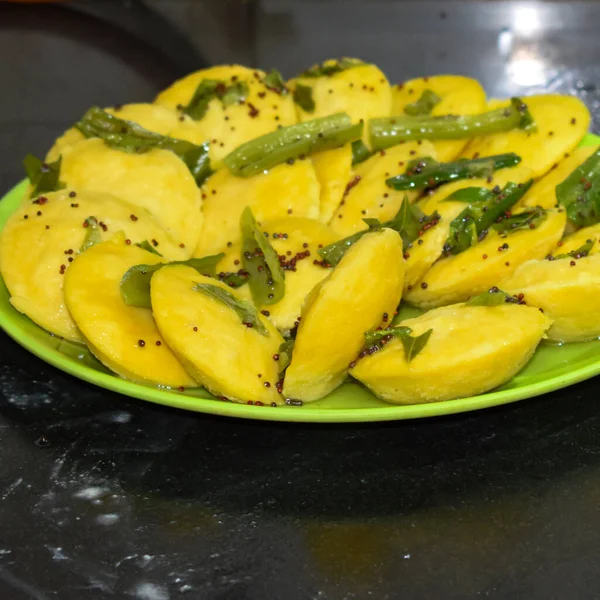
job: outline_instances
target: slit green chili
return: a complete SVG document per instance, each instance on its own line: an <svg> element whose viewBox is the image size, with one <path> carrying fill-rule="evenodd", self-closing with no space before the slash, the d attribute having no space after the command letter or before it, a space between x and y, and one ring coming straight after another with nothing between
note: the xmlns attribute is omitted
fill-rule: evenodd
<svg viewBox="0 0 600 600"><path fill-rule="evenodd" d="M371 119L368 124L371 147L375 150L380 150L403 142L421 140L441 140L464 139L504 132L517 128L531 131L535 129L535 123L525 103L520 98L512 98L510 106L489 111L475 115L414 116L402 115L397 116Z"/></svg>
<svg viewBox="0 0 600 600"><path fill-rule="evenodd" d="M409 164L405 173L386 179L386 185L396 190L405 190L422 189L449 182L470 178L491 176L495 170L512 167L520 163L522 158L513 153L496 155L469 160L463 159L446 163L440 163L429 157L414 160Z"/></svg>
<svg viewBox="0 0 600 600"><path fill-rule="evenodd" d="M566 208L569 221L578 228L592 225L600 222L600 150L597 150L561 182L556 187L556 196L558 203Z"/></svg>
<svg viewBox="0 0 600 600"><path fill-rule="evenodd" d="M307 156L312 153L338 147L361 137L363 123L352 124L350 117L345 113L341 112L336 114L285 127L259 137L241 145L225 157L223 161L232 174L243 177L250 177L285 162L292 162L296 159Z"/></svg>

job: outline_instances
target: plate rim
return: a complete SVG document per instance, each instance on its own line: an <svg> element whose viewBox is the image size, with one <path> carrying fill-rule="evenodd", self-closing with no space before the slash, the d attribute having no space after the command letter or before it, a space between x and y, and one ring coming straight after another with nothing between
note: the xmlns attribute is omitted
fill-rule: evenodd
<svg viewBox="0 0 600 600"><path fill-rule="evenodd" d="M436 417L491 408L538 396L570 386L600 374L600 355L597 361L579 367L565 374L555 376L511 389L497 390L471 397L430 403L359 408L321 408L310 403L297 407L287 406L265 407L184 395L175 390L163 389L132 382L79 363L74 359L46 345L28 332L13 318L16 311L12 306L0 304L0 328L18 344L38 358L58 369L86 382L125 396L170 407L200 413L229 417L266 421L315 423L357 423L394 421ZM0 232L6 220L16 208L17 200L27 187L27 180L23 180L7 192L0 200ZM588 133L581 145L592 145L600 142L600 137ZM43 329L31 321L33 326Z"/></svg>

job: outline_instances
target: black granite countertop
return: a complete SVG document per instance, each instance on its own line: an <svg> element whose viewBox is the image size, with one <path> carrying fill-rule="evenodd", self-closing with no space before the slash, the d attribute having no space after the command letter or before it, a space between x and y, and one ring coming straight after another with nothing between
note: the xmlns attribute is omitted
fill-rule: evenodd
<svg viewBox="0 0 600 600"><path fill-rule="evenodd" d="M248 422L187 413L131 400L88 385L43 364L0 332L0 600L188 599L213 600L471 599L575 600L600 598L600 403L598 378L533 400L484 411L423 421L329 426ZM395 80L436 72L460 72L480 78L492 95L546 88L578 92L597 115L600 78L600 8L592 2L356 1L269 0L262 2L183 0L85 0L63 5L0 4L0 185L5 191L23 176L19 161L28 152L42 154L55 138L90 105L148 100L171 80L205 64L236 60L292 72L318 59L347 53L375 61Z"/></svg>

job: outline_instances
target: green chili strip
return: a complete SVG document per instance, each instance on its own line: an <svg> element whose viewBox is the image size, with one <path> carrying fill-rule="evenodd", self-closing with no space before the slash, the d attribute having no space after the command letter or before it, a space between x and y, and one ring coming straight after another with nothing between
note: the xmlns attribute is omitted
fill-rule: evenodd
<svg viewBox="0 0 600 600"><path fill-rule="evenodd" d="M339 113L325 117L319 118L282 128L254 139L238 147L224 158L224 163L234 175L248 177L260 173L286 161L290 162L316 152L338 147L360 138L362 131L362 123L352 124L349 116L345 113Z"/></svg>
<svg viewBox="0 0 600 600"><path fill-rule="evenodd" d="M477 243L481 236L486 236L489 227L500 228L505 221L511 219L510 209L523 197L532 184L532 180L524 184L515 184L510 182L501 190L491 190L487 201L482 201L478 198L476 202L468 205L451 223L448 237L442 251L445 256L459 254Z"/></svg>
<svg viewBox="0 0 600 600"><path fill-rule="evenodd" d="M283 298L285 291L285 279L283 270L280 265L279 257L265 236L259 229L250 207L246 207L241 217L240 222L242 241L242 262L244 269L249 275L248 281L254 302L258 306L274 304L278 302Z"/></svg>
<svg viewBox="0 0 600 600"><path fill-rule="evenodd" d="M402 142L426 139L431 140L440 140L463 139L509 131L517 128L531 131L536 127L526 104L518 98L511 98L511 106L490 111L476 115L414 116L401 115L397 116L371 119L368 124L369 128L370 144L374 151L384 149Z"/></svg>
<svg viewBox="0 0 600 600"><path fill-rule="evenodd" d="M396 190L407 190L420 189L454 181L471 178L491 176L495 170L512 167L520 163L522 158L513 153L508 153L471 160L461 159L453 162L440 163L428 157L412 161L404 174L386 179L386 185Z"/></svg>
<svg viewBox="0 0 600 600"><path fill-rule="evenodd" d="M147 130L135 123L118 118L97 107L92 107L74 127L88 138L98 137L102 139L111 147L130 153L143 153L156 149L162 149L170 151L177 155L186 165L194 177L197 184L201 185L212 172L208 152L208 144L196 145L190 142L161 135Z"/></svg>
<svg viewBox="0 0 600 600"><path fill-rule="evenodd" d="M600 149L595 152L562 181L556 188L556 197L559 203L567 209L567 218L578 228L592 225L600 222Z"/></svg>

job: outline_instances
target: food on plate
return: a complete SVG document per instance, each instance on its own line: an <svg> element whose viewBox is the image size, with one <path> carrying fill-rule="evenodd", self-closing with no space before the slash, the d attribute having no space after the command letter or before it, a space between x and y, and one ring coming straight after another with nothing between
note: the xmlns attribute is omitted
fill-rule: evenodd
<svg viewBox="0 0 600 600"><path fill-rule="evenodd" d="M195 144L202 144L205 140L202 132L188 115L181 116L176 111L154 104L138 103L105 108L107 113L126 121L134 123L149 131L166 136L189 141ZM67 147L86 138L76 127L72 127L59 137L46 156L46 162L53 162L58 159Z"/></svg>
<svg viewBox="0 0 600 600"><path fill-rule="evenodd" d="M326 224L330 222L336 210L342 201L348 184L351 180L353 175L352 167L353 157L351 143L340 147L318 153L313 156L312 161L320 188L320 207L319 220Z"/></svg>
<svg viewBox="0 0 600 600"><path fill-rule="evenodd" d="M203 188L203 213L205 225L195 252L199 256L224 251L228 245L240 240L239 220L244 209L249 206L258 222L266 222L290 216L302 218L318 219L320 208L320 188L311 160L298 160L291 164L280 164L266 172L250 178L237 177L225 169L219 170L209 178Z"/></svg>
<svg viewBox="0 0 600 600"><path fill-rule="evenodd" d="M319 259L318 250L335 241L336 237L328 227L317 220L304 218L288 217L265 223L260 226L260 231L274 249L285 279L285 290L283 296L274 302L256 302L257 307L263 310L280 331L288 332L294 329L300 316L303 304L310 291L321 281L330 274L330 269L323 265ZM237 244L218 267L220 271L238 271L243 264L243 252L241 246ZM250 285L239 288L240 293L250 289ZM250 252L256 249L251 247Z"/></svg>
<svg viewBox="0 0 600 600"><path fill-rule="evenodd" d="M525 102L535 123L535 127L517 129L476 138L467 146L463 153L464 157L485 156L514 151L519 153L525 166L531 169L535 178L539 178L545 174L568 153L576 147L588 129L590 122L590 114L583 102L576 97L555 95L538 95L527 98ZM506 109L510 106L507 101L495 100L488 105L492 109Z"/></svg>
<svg viewBox="0 0 600 600"><path fill-rule="evenodd" d="M392 87L392 115L426 116L461 115L467 115L480 114L486 110L486 94L480 83L468 77L452 75L441 75L410 80ZM442 161L449 161L458 157L468 142L468 139L442 140L434 142L436 157Z"/></svg>
<svg viewBox="0 0 600 600"><path fill-rule="evenodd" d="M600 252L600 227L600 223L582 228L575 232L563 238L558 242L556 247L552 252L552 256L562 255L572 253L576 255L581 253L583 248L586 255L592 255Z"/></svg>
<svg viewBox="0 0 600 600"><path fill-rule="evenodd" d="M82 338L64 302L63 288L65 275L74 259L93 241L101 241L122 230L131 245L143 243L149 244L169 260L183 259L188 256L148 212L110 195L91 192L77 192L67 189L28 200L10 217L0 236L0 271L11 296L11 302L16 309L53 334L71 341L80 342Z"/></svg>
<svg viewBox="0 0 600 600"><path fill-rule="evenodd" d="M540 308L553 322L547 333L549 340L562 343L579 342L599 338L600 332L600 254L590 255L591 246L599 243L595 241L588 244L589 250L585 247L544 260L531 260L521 265L502 285L508 293L522 295L527 303Z"/></svg>
<svg viewBox="0 0 600 600"><path fill-rule="evenodd" d="M405 294L414 288L421 281L432 266L442 255L446 241L450 233L451 224L465 208L461 202L446 202L439 205L435 213L436 217L431 221L430 226L419 231L417 238L406 246L404 254L405 264L404 290Z"/></svg>
<svg viewBox="0 0 600 600"><path fill-rule="evenodd" d="M513 229L490 230L484 239L456 254L448 254L435 263L425 275L422 281L406 294L405 298L407 302L421 308L431 308L464 301L487 290L495 285L502 285L502 281L512 274L519 265L528 260L542 258L551 252L561 237L566 223L565 212L554 211L529 211L515 214L512 218L517 226Z"/></svg>
<svg viewBox="0 0 600 600"><path fill-rule="evenodd" d="M305 302L295 340L291 361L286 371L283 390L286 397L306 401L318 400L337 387L345 378L351 361L358 353L362 345L364 332L391 321L402 296L403 273L402 240L398 233L389 229L367 233L348 250L340 262L327 278L312 289ZM378 283L377 287L366 283L365 276Z"/></svg>
<svg viewBox="0 0 600 600"><path fill-rule="evenodd" d="M578 167L600 148L597 146L586 146L574 149L571 153L565 153L564 158L555 164L549 172L535 182L522 199L520 205L527 207L534 207L539 206L546 209L555 207L558 202L556 192L556 187L560 184Z"/></svg>
<svg viewBox="0 0 600 600"><path fill-rule="evenodd" d="M408 404L440 401L479 394L503 384L520 371L530 358L552 322L539 309L514 303L505 303L503 293L497 292L502 298L502 304L486 305L487 298L479 304L457 304L434 309L419 317L402 321L394 329L403 331L391 333L369 347L351 370L351 374L379 397L393 403ZM427 335L424 345L418 343ZM415 340L420 348L415 353Z"/></svg>
<svg viewBox="0 0 600 600"><path fill-rule="evenodd" d="M247 402L258 402L269 405L282 403L283 399L279 392L279 365L277 353L284 340L273 324L250 303L238 296L236 292L220 281L201 275L191 267L178 265L163 267L153 275L151 286L152 310L158 328L168 345L184 364L192 377L214 394L232 400Z"/></svg>
<svg viewBox="0 0 600 600"><path fill-rule="evenodd" d="M181 159L168 150L154 149L144 153L131 153L112 148L99 138L90 138L66 148L62 158L60 173L61 181L70 189L112 194L142 209L149 211L161 224L171 236L192 252L199 240L203 221L201 192L188 169Z"/></svg>
<svg viewBox="0 0 600 600"><path fill-rule="evenodd" d="M122 299L120 284L124 273L133 266L141 264L154 265L163 261L160 256L136 246L126 244L124 235L121 231L111 240L95 244L76 257L65 275L64 282L65 303L89 349L103 364L122 377L137 382L174 387L194 387L195 383L169 348L160 334L154 321L151 309L131 306Z"/></svg>
<svg viewBox="0 0 600 600"><path fill-rule="evenodd" d="M418 200L419 206L423 212L430 213L436 210L439 211L444 204L452 200L452 196L460 190L467 188L483 188L491 190L497 187L504 188L508 183L525 184L533 179L532 170L520 164L507 168L502 168L479 177L462 179L443 184L433 190L429 193ZM524 204L524 198L530 191L529 189L520 202ZM550 206L543 206L543 208L553 208L555 203ZM533 188L536 184L534 183L531 187ZM532 207L538 206L533 204Z"/></svg>
<svg viewBox="0 0 600 600"><path fill-rule="evenodd" d="M344 195L340 204L334 214L330 224L335 233L342 237L349 235L364 228L364 218L376 218L384 221L393 217L398 211L405 196L414 201L418 195L415 191L397 191L389 187L386 182L390 176L399 172L404 172L404 168L413 160L419 157L435 157L435 150L429 142L410 142L378 153L360 164L355 166L352 178L348 181Z"/></svg>
<svg viewBox="0 0 600 600"><path fill-rule="evenodd" d="M378 66L349 57L318 63L286 81L281 73L231 65L216 66L190 74L161 92L153 102L89 108L54 144L43 161L29 154L23 160L29 184L21 204L0 232L0 270L14 307L54 336L85 346L118 377L176 392L202 386L222 400L267 406L319 401L346 381L358 380L382 400L402 404L440 401L483 393L508 381L525 365L542 339L566 344L600 337L600 308L594 294L600 284L600 149L580 146L591 118L583 102L571 96L543 95L489 101L477 80L455 75L434 75L391 85Z"/></svg>
<svg viewBox="0 0 600 600"><path fill-rule="evenodd" d="M188 116L195 121L205 140L211 142L211 156L216 160L220 160L241 144L283 126L295 124L297 120L292 94L277 71L267 73L237 65L225 65L208 68L191 74L177 81L157 96L155 103L178 111L184 118Z"/></svg>
<svg viewBox="0 0 600 600"><path fill-rule="evenodd" d="M343 58L336 60L332 59L314 65L300 74L290 82L299 120L301 122L338 112L347 112L354 123L361 120L366 122L371 118L389 114L391 109L392 97L391 87L385 75L377 66L352 58Z"/></svg>

